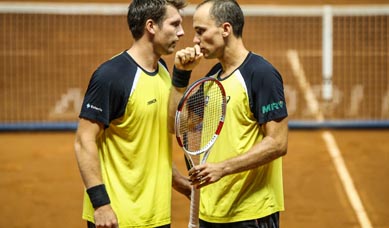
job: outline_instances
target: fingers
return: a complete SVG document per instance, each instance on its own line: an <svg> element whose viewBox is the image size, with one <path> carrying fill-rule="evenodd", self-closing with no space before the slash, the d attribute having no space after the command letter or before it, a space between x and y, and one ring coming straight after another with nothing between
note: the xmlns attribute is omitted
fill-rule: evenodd
<svg viewBox="0 0 389 228"><path fill-rule="evenodd" d="M200 183L195 185L196 189L199 189L208 185L212 184L213 183L207 180L204 181L200 182Z"/></svg>
<svg viewBox="0 0 389 228"><path fill-rule="evenodd" d="M193 47L188 47L186 48L181 50L176 53L178 54L176 54L179 59L181 63L182 64L186 64L195 60L196 54L196 49Z"/></svg>
<svg viewBox="0 0 389 228"><path fill-rule="evenodd" d="M197 175L200 171L197 167L192 167L189 171L188 173L190 178L193 176Z"/></svg>
<svg viewBox="0 0 389 228"><path fill-rule="evenodd" d="M198 56L202 55L200 47L197 43L194 47L195 52L196 56Z"/></svg>
<svg viewBox="0 0 389 228"><path fill-rule="evenodd" d="M175 60L175 64L179 69L186 70L192 70L199 62L203 55L201 52L200 46L198 45L193 46L195 47L188 47L184 49L180 50L176 52Z"/></svg>
<svg viewBox="0 0 389 228"><path fill-rule="evenodd" d="M194 188L200 189L200 188L208 185L212 183L211 178L208 176L203 176L199 175L201 176L197 176L189 181L192 183L190 184L196 187Z"/></svg>
<svg viewBox="0 0 389 228"><path fill-rule="evenodd" d="M202 172L200 167L193 167L189 172L189 179L192 185L197 185L204 182L209 180L210 179L207 174Z"/></svg>
<svg viewBox="0 0 389 228"><path fill-rule="evenodd" d="M116 217L116 215L110 205L111 204L107 204L107 205L102 206L95 209L94 217L95 219L95 224L96 228L117 228L118 226L118 221Z"/></svg>
<svg viewBox="0 0 389 228"><path fill-rule="evenodd" d="M217 163L204 163L206 164L198 165L189 170L189 179L192 186L194 186L198 189L216 182L220 180L223 176L223 167L221 164Z"/></svg>
<svg viewBox="0 0 389 228"><path fill-rule="evenodd" d="M190 168L188 175L189 173L189 181L192 183L197 180L201 179L202 177L202 176L198 174L200 174L200 170L195 167L194 166L191 170Z"/></svg>

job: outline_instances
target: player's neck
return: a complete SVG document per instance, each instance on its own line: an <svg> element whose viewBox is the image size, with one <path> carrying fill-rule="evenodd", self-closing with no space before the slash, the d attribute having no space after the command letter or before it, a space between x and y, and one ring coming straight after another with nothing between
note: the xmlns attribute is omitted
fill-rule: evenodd
<svg viewBox="0 0 389 228"><path fill-rule="evenodd" d="M249 52L244 46L243 43L232 45L227 46L224 52L224 55L219 60L222 65L223 69L223 71L220 77L225 77L229 75L239 67L245 60L246 59Z"/></svg>
<svg viewBox="0 0 389 228"><path fill-rule="evenodd" d="M152 72L153 72L157 69L158 63L158 61L161 57L155 54L151 45L135 42L127 52L134 60L137 64L147 71Z"/></svg>

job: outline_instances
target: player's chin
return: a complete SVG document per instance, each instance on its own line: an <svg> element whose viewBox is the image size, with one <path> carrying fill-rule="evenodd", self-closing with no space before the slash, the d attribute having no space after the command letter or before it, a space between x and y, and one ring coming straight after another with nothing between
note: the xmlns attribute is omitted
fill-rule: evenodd
<svg viewBox="0 0 389 228"><path fill-rule="evenodd" d="M203 53L203 57L206 59L212 59L216 57L214 57L207 52L201 52Z"/></svg>
<svg viewBox="0 0 389 228"><path fill-rule="evenodd" d="M159 54L164 55L169 55L175 52L173 51L176 49L172 48L167 48L163 50L162 53Z"/></svg>
<svg viewBox="0 0 389 228"><path fill-rule="evenodd" d="M171 54L175 51L176 45L176 43L172 44L166 49L166 54Z"/></svg>
<svg viewBox="0 0 389 228"><path fill-rule="evenodd" d="M212 59L213 58L211 54L207 49L201 48L201 53L202 53L204 58L207 59Z"/></svg>

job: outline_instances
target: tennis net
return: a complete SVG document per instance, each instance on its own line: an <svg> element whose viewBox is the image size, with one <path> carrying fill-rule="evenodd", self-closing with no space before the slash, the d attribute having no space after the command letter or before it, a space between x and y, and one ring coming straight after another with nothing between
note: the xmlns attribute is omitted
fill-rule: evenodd
<svg viewBox="0 0 389 228"><path fill-rule="evenodd" d="M248 49L265 57L282 73L284 82L291 127L372 127L387 128L389 124L389 5L371 6L278 6L242 5L246 18L243 38ZM55 3L34 3L0 2L0 109L0 130L75 130L83 96L91 75L97 66L114 55L130 47L132 40L126 22L127 4ZM190 6L183 11L185 35L181 40L177 49L193 45L192 16L195 6ZM203 61L192 80L204 75L214 62L210 61ZM173 55L163 57L171 69L173 63Z"/></svg>

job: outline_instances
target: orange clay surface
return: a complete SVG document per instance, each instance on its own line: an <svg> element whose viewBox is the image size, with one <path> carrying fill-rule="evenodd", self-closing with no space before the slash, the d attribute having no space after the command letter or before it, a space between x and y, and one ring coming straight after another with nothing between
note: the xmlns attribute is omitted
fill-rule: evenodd
<svg viewBox="0 0 389 228"><path fill-rule="evenodd" d="M81 218L83 187L76 163L73 147L74 132L44 132L42 133L0 133L0 140L1 155L0 160L0 227L17 228L59 228L63 227L80 228L86 227L85 222ZM325 145L321 130L291 130L289 136L289 144L288 153L284 158L284 181L286 210L281 213L281 226L288 228L317 228L340 227L355 228L360 227L357 217L349 201L333 162ZM389 130L331 130L330 133L334 136L368 217L374 228L380 228L389 227L389 219L387 208L389 201L389 185L387 179L389 172L389 151L388 146ZM189 208L189 201L173 190L172 213L172 228L187 228ZM185 173L184 163L181 150L175 145L173 160L181 172Z"/></svg>

